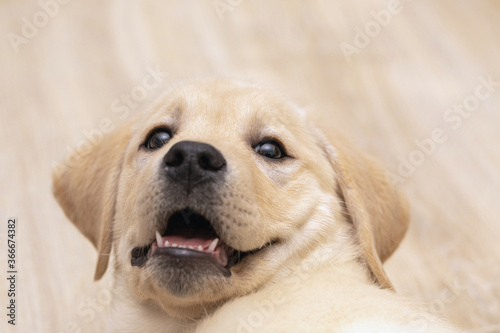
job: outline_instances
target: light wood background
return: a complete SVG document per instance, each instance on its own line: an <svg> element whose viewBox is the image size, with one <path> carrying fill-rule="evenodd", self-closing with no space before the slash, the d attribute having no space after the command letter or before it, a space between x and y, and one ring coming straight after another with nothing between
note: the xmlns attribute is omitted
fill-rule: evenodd
<svg viewBox="0 0 500 333"><path fill-rule="evenodd" d="M500 129L500 85L455 129L443 118L449 108L470 100L482 78L500 82L500 4L491 0L409 0L400 2L399 13L391 16L391 22L373 33L369 44L348 60L339 47L343 43L353 44L357 28L375 28L371 11L388 10L388 1L306 1L226 0L236 5L219 17L212 0L146 1L67 1L44 20L43 9L37 1L4 0L0 4L0 137L1 149L0 188L1 242L0 261L3 272L6 262L6 217L18 217L18 324L14 329L6 324L5 312L7 287L2 273L0 286L1 332L90 332L109 296L106 281L94 284L92 280L95 251L66 219L51 195L51 166L65 157L67 147L75 147L107 117L114 124L120 123L112 103L138 89L149 68L157 67L165 73L162 84L168 85L175 80L200 76L223 75L256 81L282 90L307 109L314 111L340 128L363 149L376 156L389 171L396 175L403 159L415 158L421 163L411 174L399 179L399 185L408 196L412 207L412 226L402 245L386 266L399 292L427 304L429 311L475 333L500 332ZM447 141L436 145L435 151L419 161L415 140L428 140L435 129L442 129ZM15 34L22 36L27 21L41 26L23 41L16 52L9 39ZM131 112L137 112L160 91L155 88Z"/></svg>

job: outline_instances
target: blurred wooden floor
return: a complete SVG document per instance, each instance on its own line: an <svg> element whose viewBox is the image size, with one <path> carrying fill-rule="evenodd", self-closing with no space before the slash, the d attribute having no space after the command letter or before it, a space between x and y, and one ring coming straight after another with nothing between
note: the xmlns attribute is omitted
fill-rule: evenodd
<svg viewBox="0 0 500 333"><path fill-rule="evenodd" d="M428 310L475 333L500 332L500 130L500 85L490 87L491 93L474 104L474 93L482 79L500 82L500 5L494 1L426 0L402 1L386 26L378 28L372 13L390 9L387 1L282 1L246 0L219 16L211 1L74 1L46 8L54 15L48 16L38 2L6 0L0 3L0 164L0 216L4 222L10 215L18 218L18 253L19 273L18 324L15 329L6 326L6 282L0 283L1 319L0 332L71 332L74 327L88 333L107 298L105 282L92 284L95 251L66 220L51 195L50 166L64 158L67 147L76 147L88 132L97 129L102 119L109 118L116 125L120 120L114 109L122 97L134 91L151 69L157 67L164 73L162 85L188 77L220 75L253 80L283 90L300 104L340 128L364 149L377 157L392 174L407 173L398 181L412 204L412 226L404 242L386 266L399 292L428 304ZM357 29L371 29L369 41L347 60L339 45L354 44ZM447 136L428 156L419 152L415 141L428 142L436 128ZM466 102L475 111L450 121L447 109ZM135 112L160 90L154 89L132 102L131 112ZM0 265L5 272L6 226L2 221ZM398 171L411 157L416 167ZM17 54L11 42L15 33L20 37ZM39 24L36 32L28 24Z"/></svg>

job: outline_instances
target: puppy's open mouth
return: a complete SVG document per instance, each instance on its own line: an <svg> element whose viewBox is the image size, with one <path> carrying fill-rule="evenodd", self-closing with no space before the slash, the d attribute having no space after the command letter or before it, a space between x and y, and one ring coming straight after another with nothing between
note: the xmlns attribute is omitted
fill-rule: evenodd
<svg viewBox="0 0 500 333"><path fill-rule="evenodd" d="M238 251L228 246L223 242L220 239L209 221L201 215L190 208L188 208L175 212L168 220L166 229L163 233L156 230L156 239L150 245L142 247L137 247L132 250L131 266L143 267L150 258L164 256L169 259L174 258L180 260L198 260L211 263L221 272L226 275L230 275L229 268L239 263L244 257L262 250L262 248L251 251L245 252Z"/></svg>

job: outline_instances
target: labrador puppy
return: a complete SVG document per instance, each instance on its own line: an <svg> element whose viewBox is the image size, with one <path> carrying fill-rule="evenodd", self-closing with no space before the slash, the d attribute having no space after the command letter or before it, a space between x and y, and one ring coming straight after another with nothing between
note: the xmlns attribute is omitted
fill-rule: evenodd
<svg viewBox="0 0 500 333"><path fill-rule="evenodd" d="M408 227L407 204L373 161L350 146L334 133L324 134L309 122L304 111L275 94L255 85L226 79L211 79L181 83L165 93L151 108L93 146L90 152L67 159L74 162L54 173L54 194L67 216L99 251L94 279L99 280L110 266L113 276L113 301L103 330L117 332L448 332L444 324L415 310L410 303L397 297L382 265L400 243Z"/></svg>

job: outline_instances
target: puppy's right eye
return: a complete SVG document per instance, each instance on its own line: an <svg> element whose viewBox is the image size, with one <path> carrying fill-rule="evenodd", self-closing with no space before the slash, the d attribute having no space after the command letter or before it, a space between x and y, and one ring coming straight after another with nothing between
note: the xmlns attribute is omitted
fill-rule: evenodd
<svg viewBox="0 0 500 333"><path fill-rule="evenodd" d="M264 156L270 159L281 159L287 156L282 146L277 142L273 140L269 140L260 143L256 146L254 147L254 151L260 155Z"/></svg>
<svg viewBox="0 0 500 333"><path fill-rule="evenodd" d="M172 136L171 132L167 129L161 128L163 129L158 129L151 133L148 137L145 143L145 148L153 150L158 149L164 146L172 137Z"/></svg>

